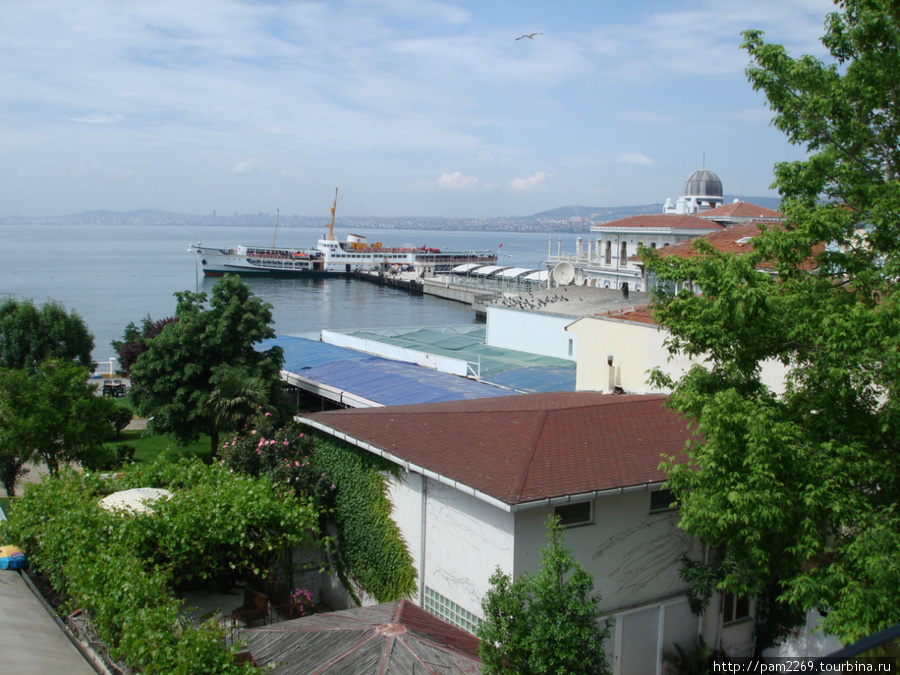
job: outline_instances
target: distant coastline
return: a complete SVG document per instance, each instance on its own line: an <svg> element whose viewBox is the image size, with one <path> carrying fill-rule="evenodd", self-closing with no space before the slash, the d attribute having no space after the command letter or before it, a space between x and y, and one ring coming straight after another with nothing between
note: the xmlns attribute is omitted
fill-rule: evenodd
<svg viewBox="0 0 900 675"><path fill-rule="evenodd" d="M588 232L592 224L606 222L635 215L662 212L663 203L655 204L611 207L565 206L529 216L513 216L454 218L420 216L400 217L341 217L335 224L342 229L363 229L457 231L493 231L567 233ZM0 226L42 224L73 226L83 225L136 226L214 226L273 227L276 217L275 213L239 214L229 215L209 214L203 215L174 213L155 210L140 210L124 212L98 210L61 216L0 216ZM328 221L326 216L304 216L279 214L279 227L319 228ZM737 199L769 208L777 208L780 200L770 197L746 197L726 195L723 201L727 204Z"/></svg>

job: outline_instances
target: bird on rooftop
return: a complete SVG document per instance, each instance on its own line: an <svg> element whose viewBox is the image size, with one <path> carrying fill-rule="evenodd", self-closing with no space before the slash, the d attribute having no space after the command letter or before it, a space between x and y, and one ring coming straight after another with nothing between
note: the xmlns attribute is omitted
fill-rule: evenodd
<svg viewBox="0 0 900 675"><path fill-rule="evenodd" d="M533 33L529 34L526 34L519 37L515 39L515 41L522 40L520 39L527 38L533 40L536 35L543 35L543 33Z"/></svg>

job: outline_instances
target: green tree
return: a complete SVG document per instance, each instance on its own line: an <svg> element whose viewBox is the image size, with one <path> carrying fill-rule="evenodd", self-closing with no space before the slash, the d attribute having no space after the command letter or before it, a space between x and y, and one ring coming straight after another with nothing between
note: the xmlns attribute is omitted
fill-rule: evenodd
<svg viewBox="0 0 900 675"><path fill-rule="evenodd" d="M9 298L0 303L0 367L25 370L31 373L36 372L41 362L53 358L76 362L87 368L92 367L91 352L94 346L94 340L82 318L76 313L67 313L62 305L54 301L47 302L38 309L31 300L18 300Z"/></svg>
<svg viewBox="0 0 900 675"><path fill-rule="evenodd" d="M100 447L101 443L112 435L112 428L107 417L108 409L104 401L95 395L95 385L88 384L89 370L68 361L50 360L41 363L36 373L30 376L25 370L0 369L0 441L5 447L5 452L15 453L22 464L36 457L43 461L51 475L57 475L61 464L73 461L80 461Z"/></svg>
<svg viewBox="0 0 900 675"><path fill-rule="evenodd" d="M237 430L248 422L261 410L268 410L271 385L264 378L251 375L247 371L226 366L217 371L212 378L213 389L204 403L204 413L210 417L217 432Z"/></svg>
<svg viewBox="0 0 900 675"><path fill-rule="evenodd" d="M484 672L489 675L578 675L610 672L605 659L603 643L610 632L598 609L599 596L593 594L593 579L564 546L564 528L552 517L548 523L548 545L540 551L541 567L536 576L524 573L514 581L499 569L490 578L491 585L482 604L484 619L475 632L481 640L479 650Z"/></svg>
<svg viewBox="0 0 900 675"><path fill-rule="evenodd" d="M161 674L249 673L259 672L248 664L236 664L233 648L225 649L223 628L213 618L197 626L180 618L183 601L173 595L172 588L183 579L210 579L222 568L254 576L266 574L285 548L310 544L310 530L317 518L312 505L269 481L236 474L219 464L207 466L196 460L177 463L160 462L133 472L116 482L63 470L58 479L37 484L11 508L8 522L0 523L0 538L28 550L30 564L50 582L60 596L65 610L83 609L114 656L143 672ZM115 490L149 486L167 488L173 496L155 503L151 515L98 509L98 499Z"/></svg>
<svg viewBox="0 0 900 675"><path fill-rule="evenodd" d="M205 307L206 293L177 292L176 321L167 323L157 336L147 341L147 350L140 354L132 367L130 395L139 415L152 418L152 429L168 434L183 445L197 439L202 432L210 435L213 456L217 452L219 443L219 411L209 403L219 383L227 377L224 373L238 371L250 374L266 383L271 401L281 400L280 365L283 358L279 347L257 352L253 345L273 336L271 306L255 297L239 277L226 275L214 286L209 306Z"/></svg>
<svg viewBox="0 0 900 675"><path fill-rule="evenodd" d="M705 541L717 553L713 566L686 570L688 578L707 581L707 588L764 598L757 645L777 641L807 608L824 610L824 629L847 643L900 622L900 451L900 407L893 395L900 377L900 307L896 281L900 267L900 98L900 11L895 4L876 0L845 0L827 19L823 41L834 60L827 65L808 55L792 59L780 45L766 43L758 30L745 32L745 46L752 60L748 75L753 87L766 93L776 126L794 143L808 148L808 159L774 167L786 223L761 229L748 256L721 255L700 244L702 256L684 260L661 259L651 251L642 252L650 269L663 281L695 281L703 295L657 293L657 317L671 331L670 350L708 358L708 367L695 366L677 383L656 372L656 384L674 387L670 403L695 423L703 439L689 446L690 464L669 465L669 482L681 502L681 528ZM789 366L785 393L778 395L762 383L759 367L769 359Z"/></svg>
<svg viewBox="0 0 900 675"><path fill-rule="evenodd" d="M115 340L110 344L117 352L120 369L126 377L130 376L131 367L137 359L147 348L148 342L157 336L166 325L176 320L174 316L155 321L149 316L143 318L140 330L132 321L127 325L121 340Z"/></svg>

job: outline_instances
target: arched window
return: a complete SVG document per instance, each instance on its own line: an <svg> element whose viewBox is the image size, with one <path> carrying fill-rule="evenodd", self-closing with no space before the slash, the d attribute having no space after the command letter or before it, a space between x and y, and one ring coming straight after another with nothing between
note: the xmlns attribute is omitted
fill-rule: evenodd
<svg viewBox="0 0 900 675"><path fill-rule="evenodd" d="M611 241L607 240L606 242L605 255L605 264L610 266L611 262Z"/></svg>
<svg viewBox="0 0 900 675"><path fill-rule="evenodd" d="M621 245L620 256L620 265L627 264L627 242L622 241Z"/></svg>

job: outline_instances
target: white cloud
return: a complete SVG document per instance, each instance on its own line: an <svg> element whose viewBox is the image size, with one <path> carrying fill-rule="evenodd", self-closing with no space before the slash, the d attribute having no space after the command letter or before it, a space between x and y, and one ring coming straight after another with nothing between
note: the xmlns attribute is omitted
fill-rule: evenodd
<svg viewBox="0 0 900 675"><path fill-rule="evenodd" d="M617 159L618 163L637 165L649 165L654 163L653 159L637 152L632 152L630 153L622 153Z"/></svg>
<svg viewBox="0 0 900 675"><path fill-rule="evenodd" d="M255 162L249 161L240 161L230 170L234 173L244 173L249 172L252 168Z"/></svg>
<svg viewBox="0 0 900 675"><path fill-rule="evenodd" d="M530 177L524 178L515 178L509 184L512 190L516 192L524 192L533 190L540 186L546 179L553 175L542 171L538 171Z"/></svg>
<svg viewBox="0 0 900 675"><path fill-rule="evenodd" d="M444 172L440 178L436 182L437 186L446 190L471 190L478 186L479 182L477 178L470 176L465 176L459 171L452 173Z"/></svg>
<svg viewBox="0 0 900 675"><path fill-rule="evenodd" d="M69 118L72 121L85 124L112 124L120 122L125 118L119 114L94 113L85 116Z"/></svg>

